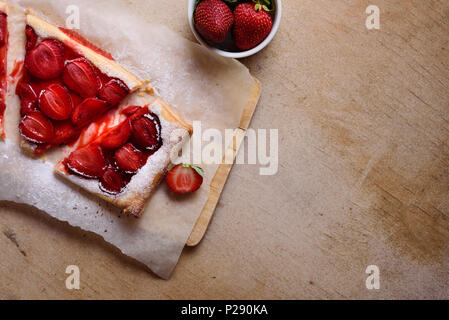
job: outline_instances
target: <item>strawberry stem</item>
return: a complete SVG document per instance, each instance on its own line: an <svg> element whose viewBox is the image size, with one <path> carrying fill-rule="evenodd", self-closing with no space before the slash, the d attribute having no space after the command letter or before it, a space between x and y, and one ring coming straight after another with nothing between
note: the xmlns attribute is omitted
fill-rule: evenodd
<svg viewBox="0 0 449 320"><path fill-rule="evenodd" d="M251 0L255 3L255 7L254 8L257 12L263 9L264 11L271 12L273 11L273 7L271 5L271 1L269 0ZM270 5L271 9L269 7Z"/></svg>

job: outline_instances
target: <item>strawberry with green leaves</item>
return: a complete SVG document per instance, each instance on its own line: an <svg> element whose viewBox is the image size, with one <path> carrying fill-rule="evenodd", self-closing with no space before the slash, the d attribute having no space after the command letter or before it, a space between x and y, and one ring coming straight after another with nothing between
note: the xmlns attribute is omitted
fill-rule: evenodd
<svg viewBox="0 0 449 320"><path fill-rule="evenodd" d="M204 173L203 169L197 166L186 164L179 164L170 169L166 177L166 181L168 185L172 191L178 194L183 194L192 193L198 190L201 186L203 182Z"/></svg>
<svg viewBox="0 0 449 320"><path fill-rule="evenodd" d="M216 43L220 43L224 41L234 22L234 18L231 10L222 0L205 0L200 2L196 9L194 16L195 27L200 34L207 40Z"/></svg>
<svg viewBox="0 0 449 320"><path fill-rule="evenodd" d="M239 4L234 11L234 17L235 21L233 31L234 40L237 47L242 50L248 50L254 48L264 40L268 36L272 29L272 20L269 7L272 3L268 0L253 0L253 2L248 2Z"/></svg>

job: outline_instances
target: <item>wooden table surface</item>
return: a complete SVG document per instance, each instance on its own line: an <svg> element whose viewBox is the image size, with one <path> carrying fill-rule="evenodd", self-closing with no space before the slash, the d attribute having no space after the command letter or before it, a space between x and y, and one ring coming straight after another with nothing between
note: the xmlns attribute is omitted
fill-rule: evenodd
<svg viewBox="0 0 449 320"><path fill-rule="evenodd" d="M97 236L71 227L25 206L0 204L0 298L142 298L146 299L199 298L251 299L306 298L449 298L449 86L449 3L445 0L373 1L323 0L284 0L284 15L278 35L266 50L242 61L262 83L263 91L251 128L279 128L279 173L274 176L259 176L259 166L239 165L234 167L207 235L198 247L185 250L170 281L159 280L139 263L124 256ZM158 22L172 21L172 29L193 40L185 18L187 1L166 1L166 10ZM70 291L65 288L66 266L76 264L81 268L81 291ZM366 6L376 4L381 10L381 30L366 30ZM377 265L380 270L380 290L368 290L365 285L367 265Z"/></svg>

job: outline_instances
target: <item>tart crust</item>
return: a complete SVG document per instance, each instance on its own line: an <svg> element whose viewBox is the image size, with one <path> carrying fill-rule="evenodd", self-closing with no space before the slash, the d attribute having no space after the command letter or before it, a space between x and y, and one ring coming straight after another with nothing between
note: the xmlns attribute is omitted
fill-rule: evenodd
<svg viewBox="0 0 449 320"><path fill-rule="evenodd" d="M0 11L4 13L8 14L8 5L5 3L0 1Z"/></svg>
<svg viewBox="0 0 449 320"><path fill-rule="evenodd" d="M6 71L6 79L7 87L5 93L5 101L6 109L4 115L4 131L6 138L16 140L18 143L18 135L16 134L20 120L20 116L18 113L18 109L20 105L20 101L15 92L16 88L23 66L25 51L25 12L20 8L6 4L0 1L0 11L1 11L7 14L8 37L8 45L6 61L7 66Z"/></svg>
<svg viewBox="0 0 449 320"><path fill-rule="evenodd" d="M161 99L157 98L151 104L147 106L149 110L156 114L160 119L162 131L162 146L159 150L149 157L147 162L133 177L125 189L119 195L111 195L101 190L97 179L90 180L68 173L64 164L64 160L60 161L55 167L55 171L77 185L122 209L123 213L135 216L140 217L144 211L147 201L163 178L171 164L171 154L177 154L192 133L192 126L188 123L175 111Z"/></svg>

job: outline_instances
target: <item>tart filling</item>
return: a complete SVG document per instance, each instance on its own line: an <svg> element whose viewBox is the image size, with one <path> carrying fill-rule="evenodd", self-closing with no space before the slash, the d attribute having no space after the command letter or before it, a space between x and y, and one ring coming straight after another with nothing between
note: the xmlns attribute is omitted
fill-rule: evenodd
<svg viewBox="0 0 449 320"><path fill-rule="evenodd" d="M63 162L67 174L74 174L87 179L97 179L99 183L99 188L104 192L111 195L118 195L124 190L131 179L147 162L149 158L162 147L162 131L160 118L146 107L130 106L120 112L126 119L116 126L108 130L92 141L85 145L80 146L77 150L73 151Z"/></svg>
<svg viewBox="0 0 449 320"><path fill-rule="evenodd" d="M70 143L77 139L84 128L120 103L131 91L125 83L119 79L111 77L102 72L87 59L59 40L48 38L40 38L29 24L26 28L27 41L26 46L25 66L23 75L16 88L16 93L21 100L20 113L23 118L19 125L20 133L25 140L33 146L34 154L38 155L53 147Z"/></svg>

